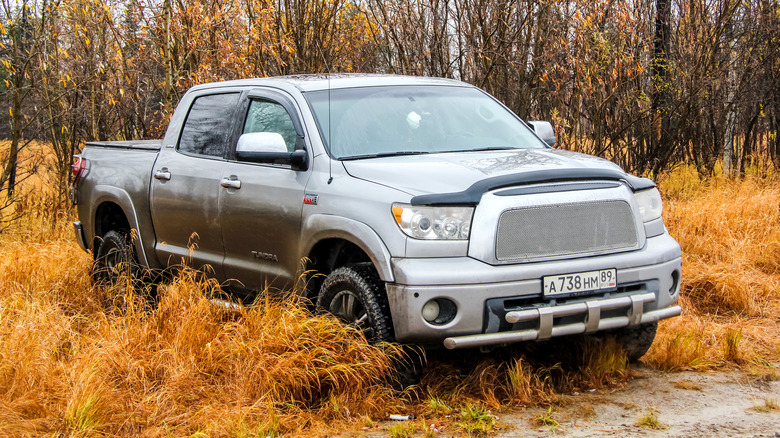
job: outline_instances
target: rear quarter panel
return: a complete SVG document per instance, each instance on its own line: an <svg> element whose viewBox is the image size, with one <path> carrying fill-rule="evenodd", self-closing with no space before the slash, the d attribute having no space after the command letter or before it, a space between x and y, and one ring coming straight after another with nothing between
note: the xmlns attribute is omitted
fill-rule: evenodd
<svg viewBox="0 0 780 438"><path fill-rule="evenodd" d="M157 151L153 148L139 148L105 147L89 143L81 153L86 162L85 174L77 187L78 216L84 227L85 238L90 250L95 250L95 239L100 237L96 215L101 205L108 202L117 204L123 211L131 227L137 231L136 250L140 263L149 267L159 267L153 248L155 240L149 208L149 191L152 168L157 157Z"/></svg>

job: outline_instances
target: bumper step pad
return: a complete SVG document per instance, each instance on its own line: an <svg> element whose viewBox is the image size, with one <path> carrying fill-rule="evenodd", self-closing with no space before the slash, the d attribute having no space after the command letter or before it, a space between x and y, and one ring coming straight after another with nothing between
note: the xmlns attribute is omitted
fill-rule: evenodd
<svg viewBox="0 0 780 438"><path fill-rule="evenodd" d="M584 302L523 310L511 311L506 314L505 319L509 323L538 321L538 328L533 329L452 337L444 339L444 346L449 349L467 348L545 339L553 337L600 331L655 322L659 320L680 315L681 311L680 305L644 312L644 305L656 301L654 292L629 296L596 300ZM554 325L554 318L581 315L584 321L568 324ZM602 311L614 310L625 309L625 315L601 318Z"/></svg>

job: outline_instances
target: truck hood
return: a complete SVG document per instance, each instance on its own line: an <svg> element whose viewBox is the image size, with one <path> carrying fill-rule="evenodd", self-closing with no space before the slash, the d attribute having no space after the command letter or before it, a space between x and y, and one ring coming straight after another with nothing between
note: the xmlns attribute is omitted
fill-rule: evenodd
<svg viewBox="0 0 780 438"><path fill-rule="evenodd" d="M478 181L491 177L543 170L589 169L609 169L622 171L619 166L607 160L592 156L558 149L522 149L509 151L463 152L438 154L415 155L343 161L346 170L353 177L377 183L403 191L413 196L426 194L456 192L465 190Z"/></svg>

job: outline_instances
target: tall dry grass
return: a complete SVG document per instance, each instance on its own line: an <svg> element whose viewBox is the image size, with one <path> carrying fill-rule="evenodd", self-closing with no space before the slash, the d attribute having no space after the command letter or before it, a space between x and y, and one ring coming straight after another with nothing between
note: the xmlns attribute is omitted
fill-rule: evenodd
<svg viewBox="0 0 780 438"><path fill-rule="evenodd" d="M506 405L525 406L550 404L559 401L562 393L613 386L620 386L636 374L629 367L625 352L614 337L608 336L599 337L576 336L535 343L520 344L494 350L488 355L467 351L429 352L429 364L420 386L430 395L451 405L461 405L465 403L481 404L496 409Z"/></svg>
<svg viewBox="0 0 780 438"><path fill-rule="evenodd" d="M213 436L294 434L321 429L332 422L342 422L355 415L375 415L400 404L383 378L391 367L392 349L368 346L357 332L329 318L310 315L290 297L269 298L251 307L231 308L214 304L208 299L214 286L187 271L158 289L159 303L151 310L143 300L132 300L122 313L103 307L112 291L98 289L90 283L90 258L71 243L60 240L46 243L4 242L0 259L0 376L0 435L53 434L179 436L202 432Z"/></svg>
<svg viewBox="0 0 780 438"><path fill-rule="evenodd" d="M572 341L568 344L550 343L535 349L507 350L494 355L430 353L431 363L420 386L397 394L387 380L397 349L368 346L360 334L330 318L311 315L292 296L263 299L252 307L236 308L215 305L209 300L218 286L186 270L170 282L158 287L158 304L150 309L145 300L129 298L122 312L105 305L118 290L96 288L90 281L91 258L76 247L64 230L55 237L33 241L3 237L0 257L0 435L36 435L183 436L201 432L211 436L310 436L354 428L366 418L382 419L391 413L408 413L447 422L445 413L430 410L429 397L435 397L458 409L473 403L494 408L507 404L527 405L553 402L560 391L613 384L629 377L625 357L614 360L621 350Z"/></svg>
<svg viewBox="0 0 780 438"><path fill-rule="evenodd" d="M780 360L780 251L780 180L773 176L748 176L737 180L720 176L700 178L692 167L683 166L661 178L660 187L665 197L665 223L670 232L679 242L683 251L683 270L681 300L685 313L679 318L663 321L654 347L645 358L648 363L663 369L702 368L747 361L762 363Z"/></svg>

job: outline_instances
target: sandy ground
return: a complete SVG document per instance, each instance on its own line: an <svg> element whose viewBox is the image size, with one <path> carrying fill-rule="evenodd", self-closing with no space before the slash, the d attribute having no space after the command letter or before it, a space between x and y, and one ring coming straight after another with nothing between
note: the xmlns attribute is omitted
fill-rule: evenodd
<svg viewBox="0 0 780 438"><path fill-rule="evenodd" d="M620 389L599 390L565 395L549 412L547 408L508 408L492 413L498 420L494 429L486 436L495 437L692 437L780 437L780 383L779 374L770 368L763 377L738 370L726 371L664 373L637 364L633 369L640 374ZM416 426L411 435L394 434L392 428L402 422L382 421L369 430L341 435L367 437L408 436L458 437L467 435L451 426L432 431L429 425L421 425L422 420L416 420ZM636 424L650 413L657 419L656 429ZM546 416L560 424L540 426L537 419ZM774 408L762 409L768 401Z"/></svg>
<svg viewBox="0 0 780 438"><path fill-rule="evenodd" d="M534 419L549 412L540 408L507 411L498 414L501 429L494 435L501 437L547 437L551 436L584 437L780 437L780 410L770 409L761 412L755 408L765 406L768 399L780 404L780 381L762 378L738 371L663 373L639 366L638 370L641 376L630 381L625 388L608 393L596 391L565 396L561 407L554 407L550 417L560 423L557 427L536 425ZM663 429L656 430L636 425L639 419L645 416L652 411Z"/></svg>

